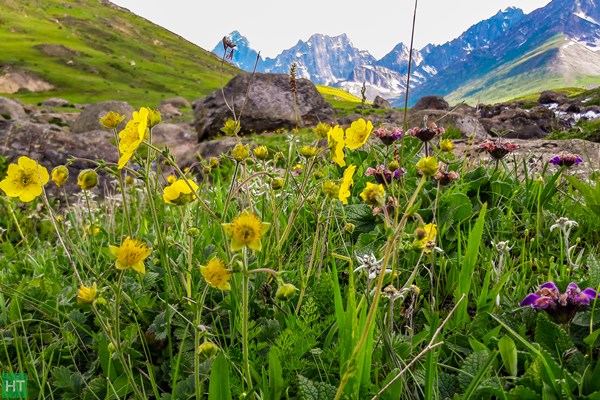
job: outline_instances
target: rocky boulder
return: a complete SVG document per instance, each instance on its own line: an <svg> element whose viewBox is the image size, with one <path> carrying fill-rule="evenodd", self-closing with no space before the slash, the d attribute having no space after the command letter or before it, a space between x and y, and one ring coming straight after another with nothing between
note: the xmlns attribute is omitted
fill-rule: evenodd
<svg viewBox="0 0 600 400"><path fill-rule="evenodd" d="M68 100L60 98L50 98L38 103L42 106L51 107L66 107L70 105L70 103Z"/></svg>
<svg viewBox="0 0 600 400"><path fill-rule="evenodd" d="M0 119L11 120L17 119L21 119L26 117L26 113L24 108L22 104L18 101L8 98L0 97Z"/></svg>
<svg viewBox="0 0 600 400"><path fill-rule="evenodd" d="M233 116L230 106L237 116L241 115L241 135L254 132L259 133L281 129L293 129L298 125L302 127L316 126L320 122L334 123L336 119L333 107L323 99L312 82L306 79L296 79L296 96L297 109L294 103L294 99L290 86L290 79L288 75L280 74L253 74L243 73L233 78L222 90L218 89L210 95L193 103L194 115L194 125L200 141L220 134L220 130L227 119ZM296 108L298 120L296 118Z"/></svg>
<svg viewBox="0 0 600 400"><path fill-rule="evenodd" d="M374 98L373 102L373 106L374 108L387 109L391 109L392 107L390 103L385 99L378 95Z"/></svg>
<svg viewBox="0 0 600 400"><path fill-rule="evenodd" d="M441 96L433 95L431 96L425 96L419 99L415 105L411 109L412 111L431 110L449 110L450 108L448 102Z"/></svg>
<svg viewBox="0 0 600 400"><path fill-rule="evenodd" d="M191 108L191 105L189 101L183 97L179 96L178 96L170 98L166 99L165 99L161 101L160 105L170 105L177 108Z"/></svg>
<svg viewBox="0 0 600 400"><path fill-rule="evenodd" d="M92 104L86 107L71 127L71 132L78 133L89 132L89 131L105 129L98 120L111 110L125 116L123 123L117 128L121 130L130 119L131 119L134 108L126 102L111 100Z"/></svg>
<svg viewBox="0 0 600 400"><path fill-rule="evenodd" d="M485 140L489 138L489 134L484 127L475 116L460 112L452 112L437 110L423 110L415 112L412 109L408 116L408 124L409 128L426 126L430 123L434 122L438 125L447 129L451 127L458 129L462 134L464 138L468 138L473 137L477 140Z"/></svg>
<svg viewBox="0 0 600 400"><path fill-rule="evenodd" d="M567 99L567 96L565 94L552 91L543 91L540 95L538 101L539 105L540 104L564 103Z"/></svg>

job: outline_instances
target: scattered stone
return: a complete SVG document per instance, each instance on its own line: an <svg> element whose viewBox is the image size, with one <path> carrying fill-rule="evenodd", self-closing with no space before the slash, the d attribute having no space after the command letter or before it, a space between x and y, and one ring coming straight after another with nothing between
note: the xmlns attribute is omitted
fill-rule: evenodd
<svg viewBox="0 0 600 400"><path fill-rule="evenodd" d="M81 113L78 119L73 124L71 127L71 132L80 133L104 129L104 128L98 120L110 111L116 112L126 117L118 129L122 129L129 120L131 120L134 108L126 102L112 100L97 103L87 106Z"/></svg>
<svg viewBox="0 0 600 400"><path fill-rule="evenodd" d="M45 81L36 75L28 71L13 71L9 68L5 68L0 76L0 93L11 94L19 92L21 90L26 90L30 92L39 92L54 89L53 85Z"/></svg>
<svg viewBox="0 0 600 400"><path fill-rule="evenodd" d="M448 128L453 127L459 130L462 134L464 138L468 138L473 137L477 140L485 140L489 138L489 134L484 127L475 116L462 113L463 112L451 112L439 110L430 110L428 109L415 112L412 109L408 116L408 122L409 128L427 126L433 122L442 127Z"/></svg>
<svg viewBox="0 0 600 400"><path fill-rule="evenodd" d="M174 97L162 100L160 104L163 105L170 105L177 108L191 108L191 105L189 101L183 97L179 96L175 97Z"/></svg>
<svg viewBox="0 0 600 400"><path fill-rule="evenodd" d="M233 116L231 108L241 117L241 134L260 133L267 131L276 131L280 129L292 129L297 126L304 127L316 126L320 122L332 123L337 120L332 106L324 100L312 82L306 79L296 79L296 106L290 86L290 79L288 75L282 74L254 74L243 73L233 78L222 90L218 89L210 95L193 103L195 121L194 125L200 141L221 134L220 130L227 119Z"/></svg>
<svg viewBox="0 0 600 400"><path fill-rule="evenodd" d="M41 102L40 105L50 107L66 107L70 105L70 103L68 100L60 98L50 98Z"/></svg>
<svg viewBox="0 0 600 400"><path fill-rule="evenodd" d="M392 109L392 107L390 103L385 99L378 95L377 95L373 101L373 108L390 109Z"/></svg>
<svg viewBox="0 0 600 400"><path fill-rule="evenodd" d="M183 115L183 113L177 108L170 104L162 104L157 107L157 109L160 113L163 120L168 120Z"/></svg>

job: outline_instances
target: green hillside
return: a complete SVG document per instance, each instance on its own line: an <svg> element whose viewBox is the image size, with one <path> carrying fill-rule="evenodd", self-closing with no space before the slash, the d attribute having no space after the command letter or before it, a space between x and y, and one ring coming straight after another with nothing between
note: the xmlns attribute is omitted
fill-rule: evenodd
<svg viewBox="0 0 600 400"><path fill-rule="evenodd" d="M62 97L74 103L86 103L109 99L128 100L132 105L155 104L163 98L179 95L192 100L210 93L221 85L220 69L221 59L175 34L106 1L90 0L1 0L0 8L0 76L15 72L30 76L34 75L53 85L54 89L38 92L21 89L18 93L0 95L19 98L26 102L34 102L51 97ZM223 74L223 82L227 81L240 70L225 64Z"/></svg>
<svg viewBox="0 0 600 400"><path fill-rule="evenodd" d="M445 97L452 104L464 101L469 104L502 102L519 97L525 96L543 91L567 87L575 87L584 88L598 84L598 76L579 72L573 73L573 76L566 77L564 73L557 72L557 66L561 65L564 57L560 49L564 47L565 37L561 35L557 35L546 43L483 75L469 81Z"/></svg>

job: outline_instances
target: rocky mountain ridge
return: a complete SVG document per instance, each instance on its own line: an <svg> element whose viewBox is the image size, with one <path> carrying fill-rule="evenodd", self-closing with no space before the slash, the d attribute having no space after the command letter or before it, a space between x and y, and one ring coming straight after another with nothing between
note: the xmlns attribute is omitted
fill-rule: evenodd
<svg viewBox="0 0 600 400"><path fill-rule="evenodd" d="M518 8L510 7L471 27L457 38L441 45L428 45L420 50L413 49L413 66L411 80L412 100L431 94L445 95L454 101L465 100L473 104L478 101L489 102L515 97L523 92L570 86L594 86L594 76L600 75L600 12L594 0L553 0L549 4L526 15ZM268 58L259 63L257 71L287 73L292 62L297 62L299 76L310 79L315 83L339 87L359 96L364 81L368 100L378 95L390 100L396 106L403 105L406 88L409 49L401 42L378 61L366 51L355 48L346 35L331 37L315 34L306 42L302 41L273 59ZM247 40L240 42L240 56L246 52ZM524 85L521 93L513 94L512 90L519 85ZM233 63L242 66L234 56ZM238 31L233 35L241 37Z"/></svg>

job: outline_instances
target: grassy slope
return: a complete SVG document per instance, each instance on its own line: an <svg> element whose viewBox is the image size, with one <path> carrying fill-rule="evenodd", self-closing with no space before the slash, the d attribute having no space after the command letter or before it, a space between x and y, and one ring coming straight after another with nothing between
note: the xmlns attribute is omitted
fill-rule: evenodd
<svg viewBox="0 0 600 400"><path fill-rule="evenodd" d="M219 58L167 30L137 16L117 8L102 4L95 0L77 0L66 2L59 0L3 0L0 4L0 66L21 70L31 71L55 86L54 90L36 93L21 93L10 95L28 102L34 102L51 97L63 97L72 102L92 102L109 99L127 100L135 106L156 104L163 98L181 95L191 100L204 96L219 87L221 83ZM40 50L38 45L59 44L68 47L74 53L52 56ZM225 65L223 80L227 81L240 70Z"/></svg>
<svg viewBox="0 0 600 400"><path fill-rule="evenodd" d="M579 76L568 81L562 76L548 69L549 62L555 57L559 47L564 43L564 37L558 35L543 45L525 54L514 62L506 64L480 78L471 81L445 97L452 104L464 101L469 104L502 102L519 97L523 97L532 94L539 93L544 90L551 90L568 86L583 87L597 82L598 77L588 76Z"/></svg>

